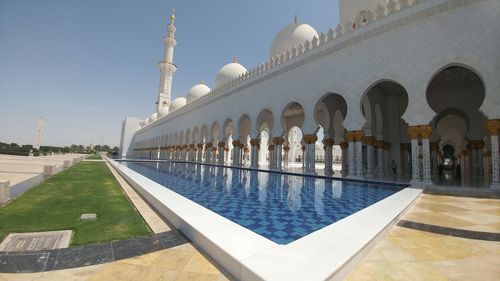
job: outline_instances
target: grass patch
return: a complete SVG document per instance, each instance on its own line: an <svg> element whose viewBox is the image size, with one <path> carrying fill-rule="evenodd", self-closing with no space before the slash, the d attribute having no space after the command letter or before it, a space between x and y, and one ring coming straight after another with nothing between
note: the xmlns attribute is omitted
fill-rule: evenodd
<svg viewBox="0 0 500 281"><path fill-rule="evenodd" d="M96 154L93 154L91 155L85 159L94 160L102 160L102 157L101 156Z"/></svg>
<svg viewBox="0 0 500 281"><path fill-rule="evenodd" d="M81 162L62 172L52 177L40 185L27 192L0 210L0 240L4 239L7 234L13 232L27 232L61 230L69 229L75 231L71 245L80 245L131 238L146 235L151 233L142 218L133 207L116 180L104 162ZM97 213L97 221L80 221L79 216L84 213Z"/></svg>

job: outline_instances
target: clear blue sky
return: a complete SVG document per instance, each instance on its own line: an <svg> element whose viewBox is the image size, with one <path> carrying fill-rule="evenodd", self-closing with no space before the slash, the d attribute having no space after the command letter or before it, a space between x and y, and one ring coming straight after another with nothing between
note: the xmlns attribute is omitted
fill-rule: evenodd
<svg viewBox="0 0 500 281"><path fill-rule="evenodd" d="M224 0L201 1L187 0L162 1L116 0L0 0L0 142L34 143L38 119L43 114L46 118L44 145L61 145L99 143L101 138L105 144L118 145L120 136L121 122L125 116L146 117L154 111L159 82L159 72L156 65L163 55L163 40L171 9L176 8L177 45L174 56L174 63L179 67L173 79L173 98L185 95L191 86L203 80L212 88L218 70L236 56L239 62L248 68L252 68L266 59L273 38L283 27L292 22L294 13L298 15L299 21L309 23L319 32L324 32L338 23L338 0L295 1L281 0L272 1L258 0L246 1Z"/></svg>

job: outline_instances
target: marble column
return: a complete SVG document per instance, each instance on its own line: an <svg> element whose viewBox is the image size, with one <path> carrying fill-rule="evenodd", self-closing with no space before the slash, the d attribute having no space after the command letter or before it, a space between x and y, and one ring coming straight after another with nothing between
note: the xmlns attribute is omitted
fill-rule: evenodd
<svg viewBox="0 0 500 281"><path fill-rule="evenodd" d="M430 152L430 144L429 139L432 132L432 127L429 125L422 125L424 126L420 126L420 132L422 139L422 147L423 161L423 165L422 163L423 170L422 174L423 178L422 180L424 184L428 185L432 185L431 171Z"/></svg>
<svg viewBox="0 0 500 281"><path fill-rule="evenodd" d="M218 151L217 147L213 146L211 149L211 156L210 161L212 164L216 164L217 162L217 151Z"/></svg>
<svg viewBox="0 0 500 281"><path fill-rule="evenodd" d="M347 137L348 145L348 174L351 178L356 176L355 159L355 147L354 143L355 137L354 131L348 131L346 137Z"/></svg>
<svg viewBox="0 0 500 281"><path fill-rule="evenodd" d="M401 174L406 178L408 175L409 177L410 168L409 164L410 162L410 158L411 144L409 143L402 143L401 146L402 155L401 170ZM436 158L437 160L437 156L436 154Z"/></svg>
<svg viewBox="0 0 500 281"><path fill-rule="evenodd" d="M387 142L384 142L384 158L383 156L384 162L383 164L384 168L384 172L386 176L392 179L393 177L392 168L391 170L390 163L390 159L389 155L391 144Z"/></svg>
<svg viewBox="0 0 500 281"><path fill-rule="evenodd" d="M385 143L384 141L380 139L381 140L377 140L376 144L377 148L377 176L379 179L383 179L385 176L384 166L385 160L384 161L385 155L384 151Z"/></svg>
<svg viewBox="0 0 500 281"><path fill-rule="evenodd" d="M225 156L224 161L224 163L228 165L229 165L230 159L230 154L229 152L230 150L228 146L227 146L225 147L224 148L224 153L225 151L224 158Z"/></svg>
<svg viewBox="0 0 500 281"><path fill-rule="evenodd" d="M500 189L500 174L499 143L498 136L500 132L500 120L496 119L494 120L488 120L486 124L486 130L490 136L491 148L491 181L490 188L495 189Z"/></svg>
<svg viewBox="0 0 500 281"><path fill-rule="evenodd" d="M233 157L232 165L235 166L239 166L240 164L240 154L241 156L240 149L240 141L238 140L236 140L232 142L233 146Z"/></svg>
<svg viewBox="0 0 500 281"><path fill-rule="evenodd" d="M364 132L362 131L355 131L355 145L355 167L355 176L361 178L362 178L364 173L363 168L363 164L362 159L363 161L362 152L362 141L364 136Z"/></svg>
<svg viewBox="0 0 500 281"><path fill-rule="evenodd" d="M189 154L188 161L194 162L195 161L196 151L196 144L193 144L189 145Z"/></svg>
<svg viewBox="0 0 500 281"><path fill-rule="evenodd" d="M375 138L372 136L366 136L364 139L367 149L367 172L366 174L367 178L374 178L374 150Z"/></svg>
<svg viewBox="0 0 500 281"><path fill-rule="evenodd" d="M331 138L324 138L323 140L325 155L325 167L324 169L325 175L332 175L333 173L333 159L332 148L334 144L334 140Z"/></svg>
<svg viewBox="0 0 500 281"><path fill-rule="evenodd" d="M203 161L202 156L203 158L203 149L204 145L201 143L199 143L198 145L197 143L198 153L196 161L200 163L204 162Z"/></svg>
<svg viewBox="0 0 500 281"><path fill-rule="evenodd" d="M305 166L305 173L314 174L315 172L315 144L317 140L317 138L316 134L308 134L303 136L303 138L305 145L305 154L304 158Z"/></svg>
<svg viewBox="0 0 500 281"><path fill-rule="evenodd" d="M269 170L275 169L276 165L275 164L275 155L274 151L275 147L274 144L272 144L268 145L269 160L268 167Z"/></svg>
<svg viewBox="0 0 500 281"><path fill-rule="evenodd" d="M462 171L462 178L467 177L469 174L468 156L468 152L467 149L465 149L461 151L462 160L461 165Z"/></svg>
<svg viewBox="0 0 500 281"><path fill-rule="evenodd" d="M287 145L286 144L283 148L284 156L284 161L283 165L285 169L288 168L289 164L289 153L290 147Z"/></svg>
<svg viewBox="0 0 500 281"><path fill-rule="evenodd" d="M218 164L220 165L224 165L225 157L225 143L224 141L220 141L218 144Z"/></svg>
<svg viewBox="0 0 500 281"><path fill-rule="evenodd" d="M305 150L306 148L304 144L301 146L302 154L302 168L305 173Z"/></svg>
<svg viewBox="0 0 500 281"><path fill-rule="evenodd" d="M260 140L258 139L252 139L250 140L251 148L251 165L249 165L253 168L257 168L258 167L259 157Z"/></svg>
<svg viewBox="0 0 500 281"><path fill-rule="evenodd" d="M249 153L249 149L243 145L240 146L241 155L240 160L241 158L240 164L241 166L245 166L247 162Z"/></svg>
<svg viewBox="0 0 500 281"><path fill-rule="evenodd" d="M213 144L209 142L205 144L205 163L209 163L211 162L212 154L212 150Z"/></svg>
<svg viewBox="0 0 500 281"><path fill-rule="evenodd" d="M410 126L408 129L408 133L411 140L411 151L412 173L412 177L410 183L419 185L420 183L420 178L419 151L418 138L420 133L420 129L419 126Z"/></svg>
<svg viewBox="0 0 500 281"><path fill-rule="evenodd" d="M275 146L275 168L278 170L282 170L282 149L284 141L284 138L282 137L274 137L273 139L273 143Z"/></svg>
<svg viewBox="0 0 500 281"><path fill-rule="evenodd" d="M483 154L484 140L478 140L474 142L475 146L475 147L477 155L477 175L480 176L484 176L483 156Z"/></svg>
<svg viewBox="0 0 500 281"><path fill-rule="evenodd" d="M348 147L348 143L346 142L342 142L340 143L341 151L341 173L343 177L344 177L348 175L347 159L348 155L347 154Z"/></svg>
<svg viewBox="0 0 500 281"><path fill-rule="evenodd" d="M438 172L437 165L438 167L438 156L439 146L438 142L432 142L430 143L431 155L431 175L436 175Z"/></svg>

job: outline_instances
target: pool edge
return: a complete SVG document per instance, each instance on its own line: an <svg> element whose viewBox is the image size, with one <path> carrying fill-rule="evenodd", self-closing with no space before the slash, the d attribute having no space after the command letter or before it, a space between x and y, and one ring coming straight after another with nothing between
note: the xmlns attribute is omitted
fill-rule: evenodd
<svg viewBox="0 0 500 281"><path fill-rule="evenodd" d="M342 280L354 267L385 234L411 205L422 191L418 189L406 188L348 217L286 245L279 245L234 223L191 201L165 188L160 189L161 185L131 170L119 163L110 159L112 165L150 204L172 224L183 233L235 278L239 280L281 280L290 276L295 280ZM314 253L314 246L321 247L325 244L325 238L331 240L327 248L341 249L340 254L336 253L331 261L327 262L318 256L325 256L321 249ZM365 235L356 240L348 236L353 231L361 229L363 224L374 221L374 217L377 223L371 231L369 237ZM345 247L346 242L355 246ZM206 225L208 220L212 226ZM199 216L205 217L200 220ZM293 270L288 270L291 266Z"/></svg>

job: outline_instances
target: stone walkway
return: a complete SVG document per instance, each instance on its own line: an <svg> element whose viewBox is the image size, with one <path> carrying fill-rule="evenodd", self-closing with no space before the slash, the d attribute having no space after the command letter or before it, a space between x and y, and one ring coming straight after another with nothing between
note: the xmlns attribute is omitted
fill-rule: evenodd
<svg viewBox="0 0 500 281"><path fill-rule="evenodd" d="M86 281L115 280L119 281L162 280L197 280L216 281L229 280L204 256L190 244L185 244L176 247L159 251L136 257L110 263L99 265L89 266L72 269L35 273L0 274L0 281Z"/></svg>
<svg viewBox="0 0 500 281"><path fill-rule="evenodd" d="M500 242L456 237L447 235L433 233L432 226L426 231L422 231L399 226L395 226L383 240L379 242L348 277L348 281L365 280L478 280L499 280L500 274ZM423 194L409 211L404 215L403 220L434 226L465 230L472 232L490 233L500 235L500 200L464 197L457 197Z"/></svg>

